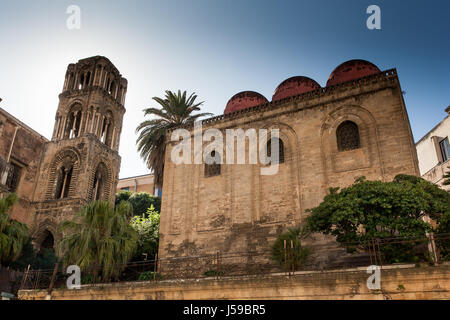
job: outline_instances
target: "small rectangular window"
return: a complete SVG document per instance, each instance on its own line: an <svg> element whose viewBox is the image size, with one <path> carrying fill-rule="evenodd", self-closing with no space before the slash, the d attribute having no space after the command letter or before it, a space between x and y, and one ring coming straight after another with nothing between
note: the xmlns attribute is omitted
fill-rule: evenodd
<svg viewBox="0 0 450 320"><path fill-rule="evenodd" d="M442 139L439 143L441 153L443 162L445 162L450 159L450 145L448 139L449 138Z"/></svg>
<svg viewBox="0 0 450 320"><path fill-rule="evenodd" d="M130 189L130 187L124 187L120 189L123 191L129 191Z"/></svg>

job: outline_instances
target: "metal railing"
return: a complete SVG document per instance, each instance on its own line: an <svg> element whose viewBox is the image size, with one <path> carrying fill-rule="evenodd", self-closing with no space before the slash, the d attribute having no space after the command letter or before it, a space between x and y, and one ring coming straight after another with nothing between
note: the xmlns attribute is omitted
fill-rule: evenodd
<svg viewBox="0 0 450 320"><path fill-rule="evenodd" d="M374 265L380 266L398 263L418 263L432 266L450 260L450 234L437 234L418 238L401 238L397 237L380 239L376 238L358 242L340 243L343 247L362 255L363 259L359 263L323 266L319 267L313 262L296 267L290 262L295 259L289 259L294 253L289 244L284 247L284 260L277 263L271 259L271 250L262 251L225 253L219 252L205 255L164 258L156 258L151 260L131 262L126 264L117 264L112 267L119 272L110 279L101 279L101 272L102 266L92 266L81 269L81 285L88 285L123 282L142 281L158 281L182 279L200 279L213 278L217 279L227 277L278 274L292 275L299 271L321 271L332 270L350 272L348 268L353 268ZM31 270L29 266L23 273L19 289L46 289L50 292L55 288L65 288L68 275L61 264L56 264L53 269ZM402 252L402 256L394 257L391 253Z"/></svg>

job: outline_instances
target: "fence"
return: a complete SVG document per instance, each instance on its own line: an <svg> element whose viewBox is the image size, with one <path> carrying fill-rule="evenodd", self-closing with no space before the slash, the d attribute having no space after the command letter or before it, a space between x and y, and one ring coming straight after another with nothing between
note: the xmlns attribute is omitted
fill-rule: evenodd
<svg viewBox="0 0 450 320"><path fill-rule="evenodd" d="M181 279L219 278L230 276L247 276L281 272L290 275L297 271L308 271L327 270L323 266L319 269L314 263L296 265L298 251L292 243L285 243L281 257L285 256L277 263L271 259L271 251L222 253L218 252L213 254L160 259L156 256L154 260L141 261L115 265L111 268L116 272L108 279L101 279L102 266L92 266L81 270L81 285L88 284L115 282L144 281L155 281ZM341 244L347 249L359 254L363 253L365 258L357 264L351 265L342 265L338 268L334 265L329 268L333 270L372 265L377 265L381 266L398 262L407 263L425 263L432 265L449 260L450 242L450 234L441 234L412 239L398 238L371 239L361 242L350 242ZM38 270L32 270L28 267L24 272L20 284L20 289L48 289L49 293L54 288L66 288L66 282L68 275L60 264L56 264L54 269Z"/></svg>

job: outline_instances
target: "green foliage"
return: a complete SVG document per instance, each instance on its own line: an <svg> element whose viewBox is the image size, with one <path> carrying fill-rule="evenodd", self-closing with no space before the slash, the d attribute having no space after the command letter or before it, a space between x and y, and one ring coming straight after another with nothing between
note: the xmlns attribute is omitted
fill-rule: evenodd
<svg viewBox="0 0 450 320"><path fill-rule="evenodd" d="M15 270L24 270L29 264L31 269L35 270L40 269L53 269L55 265L59 259L56 255L54 251L50 249L46 249L41 252L37 252L32 245L31 238L28 238L27 242L24 244L23 249L20 255L17 260L9 264L9 268L10 267Z"/></svg>
<svg viewBox="0 0 450 320"><path fill-rule="evenodd" d="M147 272L142 272L139 276L138 280L141 281L157 280L161 280L162 279L162 275L158 273L157 272L155 276L155 273L152 271L145 271Z"/></svg>
<svg viewBox="0 0 450 320"><path fill-rule="evenodd" d="M100 273L103 280L108 281L113 277L117 278L135 251L138 238L138 234L129 224L127 219L132 213L132 207L128 202L123 201L114 209L112 205L106 201L95 201L81 208L75 221L65 221L60 226L60 231L68 231L68 234L57 244L62 255L65 266L73 264L80 266L81 269L88 272L92 272L95 279L99 279Z"/></svg>
<svg viewBox="0 0 450 320"><path fill-rule="evenodd" d="M16 260L20 256L22 249L28 238L28 229L26 225L10 218L8 211L17 201L17 197L15 194L11 193L0 199L0 263L5 265Z"/></svg>
<svg viewBox="0 0 450 320"><path fill-rule="evenodd" d="M82 272L81 277L81 284L83 285L88 284L92 284L96 282L96 280L93 274L83 274Z"/></svg>
<svg viewBox="0 0 450 320"><path fill-rule="evenodd" d="M137 147L141 157L153 172L155 176L155 185L162 186L164 166L165 148L166 134L168 130L186 124L193 123L201 117L212 115L209 113L200 113L193 115L193 112L199 111L203 102L197 103L195 101L197 97L194 93L187 97L186 91L175 93L167 90L164 98L154 97L152 99L158 103L160 108L148 108L144 109L144 116L151 116L151 119L143 121L135 130L139 135L137 141Z"/></svg>
<svg viewBox="0 0 450 320"><path fill-rule="evenodd" d="M433 231L431 225L421 219L427 214L438 222L442 222L444 217L450 212L450 195L435 185L419 177L404 175L397 175L392 182L370 181L358 181L350 187L330 193L319 206L310 210L311 214L307 219L307 226L311 232L321 232L336 236L337 241L343 244L350 243L365 244L373 238L385 238L400 237L404 239L413 239L425 237L425 233ZM420 255L423 259L424 253L417 253L417 243L398 244L384 245L380 248L385 262L400 262L416 260Z"/></svg>
<svg viewBox="0 0 450 320"><path fill-rule="evenodd" d="M308 233L300 227L294 228L289 228L287 232L281 234L276 240L272 246L271 251L271 256L272 260L278 264L279 266L284 267L288 270L299 270L306 262L308 258L311 253L310 249L305 247L301 245L301 240L307 237ZM286 243L286 249L284 248Z"/></svg>
<svg viewBox="0 0 450 320"><path fill-rule="evenodd" d="M128 200L131 204L133 208L134 215L141 215L145 214L150 207L153 206L156 211L160 212L161 204L161 199L146 192L138 192L140 193L135 193L131 195L131 196Z"/></svg>
<svg viewBox="0 0 450 320"><path fill-rule="evenodd" d="M204 273L203 275L207 277L212 277L223 276L224 274L224 272L215 270L209 270L205 272Z"/></svg>
<svg viewBox="0 0 450 320"><path fill-rule="evenodd" d="M115 198L115 206L117 206L123 201L128 201L132 194L132 192L130 191L122 190L118 192L117 191Z"/></svg>
<svg viewBox="0 0 450 320"><path fill-rule="evenodd" d="M157 253L159 240L159 231L160 215L152 205L147 211L145 215L139 216L135 216L131 219L130 224L133 229L137 232L138 236L137 249L135 257L136 260L142 260L143 254L147 254L147 259L153 259Z"/></svg>

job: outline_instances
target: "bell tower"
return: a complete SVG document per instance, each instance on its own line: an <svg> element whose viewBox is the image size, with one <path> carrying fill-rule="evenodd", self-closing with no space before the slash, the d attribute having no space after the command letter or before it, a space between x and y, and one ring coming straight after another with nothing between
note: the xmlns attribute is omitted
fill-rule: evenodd
<svg viewBox="0 0 450 320"><path fill-rule="evenodd" d="M98 56L79 60L78 63L68 65L62 92L59 97L60 101L56 115L52 141L56 141L76 138L88 134L93 134L103 143L114 151L118 151L123 115L125 113L124 104L127 87L127 81L107 58Z"/></svg>
<svg viewBox="0 0 450 320"><path fill-rule="evenodd" d="M59 223L72 218L83 204L96 200L114 201L121 159L118 152L123 119L125 112L124 102L127 89L127 81L107 57L95 56L83 59L74 64L69 64L66 73L62 92L59 96L59 104L56 112L54 128L51 141L45 144L38 177L33 198L33 206L35 210L35 220L33 224L33 232L38 246L40 235L49 232L57 239L56 228Z"/></svg>

